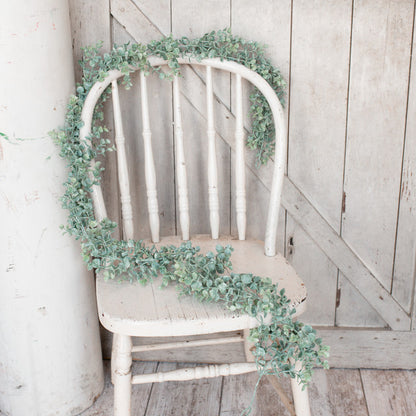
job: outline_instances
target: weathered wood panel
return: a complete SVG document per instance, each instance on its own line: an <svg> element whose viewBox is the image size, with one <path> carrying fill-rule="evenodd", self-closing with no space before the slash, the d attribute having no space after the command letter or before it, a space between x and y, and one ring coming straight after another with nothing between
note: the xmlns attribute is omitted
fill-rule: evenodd
<svg viewBox="0 0 416 416"><path fill-rule="evenodd" d="M309 388L309 396L312 414L316 416L338 415L359 416L368 416L365 397L362 390L360 374L359 370L346 370L332 369L328 371L320 369L315 369L314 376Z"/></svg>
<svg viewBox="0 0 416 416"><path fill-rule="evenodd" d="M112 42L111 40L110 19L109 0L98 0L93 2L84 0L69 0L71 26L72 34L72 42L74 58L74 65L77 82L81 80L81 70L78 62L82 56L81 48L87 46L96 44L102 42L104 51L108 51L111 47Z"/></svg>
<svg viewBox="0 0 416 416"><path fill-rule="evenodd" d="M369 416L387 415L404 416L416 414L416 373L412 371L403 372L395 370L383 371L361 370L361 374L363 385L363 389L366 397Z"/></svg>
<svg viewBox="0 0 416 416"><path fill-rule="evenodd" d="M184 77L181 81L181 89L188 92L192 90L192 97L199 96L197 100L201 102L200 112L195 110L193 100L183 99L183 112L184 140L187 151L187 166L190 203L191 233L210 233L208 202L208 190L207 161L208 149L206 113L206 90L204 82L195 82L195 73L204 81L205 77L205 68L197 68L183 67L182 72ZM187 36L191 38L199 37L217 27L228 27L230 22L230 0L216 0L212 2L195 2L191 0L175 0L172 4L172 32L175 37ZM217 151L220 234L229 233L230 225L230 149L217 137L216 143ZM213 71L213 90L218 99L229 108L230 102L230 75L221 71ZM214 115L214 127L218 132L217 113L215 110ZM187 94L188 99L191 97Z"/></svg>
<svg viewBox="0 0 416 416"><path fill-rule="evenodd" d="M341 328L333 329L326 327L318 328L318 334L331 349L329 361L331 368L346 368L411 369L416 368L416 334L412 332L369 329L345 329ZM181 350L173 350L168 352L158 351L135 354L135 359L156 361L160 360L186 362L206 362L210 363L239 362L244 361L244 349L241 343L223 345L210 349L203 347ZM104 358L110 358L111 340L105 336L104 353ZM160 339L139 340L139 343L148 342L160 342ZM219 334L215 336L223 336Z"/></svg>
<svg viewBox="0 0 416 416"><path fill-rule="evenodd" d="M284 406L276 392L265 376L260 382L255 396L253 397L254 389L258 380L258 373L250 373L244 375L225 377L224 379L221 400L221 408L218 416L237 416L241 415L243 411L251 405L253 415L269 415L290 416L290 414ZM291 398L290 384L288 379L279 379L282 383L283 390Z"/></svg>
<svg viewBox="0 0 416 416"><path fill-rule="evenodd" d="M330 415L345 416L413 415L415 411L414 389L416 372L406 371L393 371L334 369L328 370L316 369L309 388L311 412L315 416L326 416ZM217 391L213 388L209 392L214 397L205 397L208 389L204 386L191 390L194 402L204 401L214 413L208 413L203 409L201 415L237 416L249 404L257 378L255 373L224 378L217 410L211 403L218 398ZM158 416L162 413L153 413L151 408L146 409L150 399L162 402L156 409L165 409L163 415L181 415L186 413L178 412L177 404L172 402L176 399L182 404L182 397L178 397L178 392L182 392L182 382L172 382L170 389L163 389L163 395L157 396L161 391L151 389L151 385L133 385L132 402L132 414L136 416ZM253 415L270 416L289 416L290 414L283 406L266 378L261 380L253 404ZM106 383L104 391L92 407L82 413L82 416L113 416L113 388L110 382L109 362L105 362ZM157 363L133 363L133 372L148 372L156 369ZM280 379L283 390L291 400L289 379L284 377ZM188 406L189 398L184 396L185 406ZM163 406L163 402L167 402L168 406ZM190 391L186 388L185 393Z"/></svg>
<svg viewBox="0 0 416 416"><path fill-rule="evenodd" d="M342 189L348 85L349 56L352 2L347 0L330 4L325 1L309 1L295 2L293 6L292 50L291 58L288 175L315 207L319 207L320 212L335 230L339 230L342 201ZM309 305L306 319L313 324L333 325L335 321L335 297L337 285L337 268L328 258L289 216L287 228L287 242L292 246L287 252L296 268L307 284L309 295ZM333 300L322 305L318 300L322 297Z"/></svg>
<svg viewBox="0 0 416 416"><path fill-rule="evenodd" d="M288 215L287 224L286 257L297 271L306 285L308 295L306 312L302 315L302 319L313 325L326 325L330 326L334 324L335 314L335 295L337 282L336 277L337 270L336 267L319 247L290 215ZM318 301L323 297L327 299L325 303Z"/></svg>
<svg viewBox="0 0 416 416"><path fill-rule="evenodd" d="M336 300L338 307L336 311L336 322L337 326L357 327L384 327L388 326L377 312L351 283L341 272L339 276L337 299Z"/></svg>
<svg viewBox="0 0 416 416"><path fill-rule="evenodd" d="M80 83L82 75L79 61L82 57L82 53L81 48L86 46L95 45L102 41L102 52L109 51L112 45L112 38L110 20L110 8L108 0L101 0L93 2L82 0L69 0L72 35L72 40L76 81ZM116 177L116 157L114 153L107 153L104 163L105 170L103 174L103 187L106 191L104 195L108 215L114 221L120 223L120 215L118 183ZM108 137L114 144L114 139L112 113L111 103L106 103L104 108L106 121L106 125L109 130Z"/></svg>
<svg viewBox="0 0 416 416"><path fill-rule="evenodd" d="M415 57L409 74L412 29L415 4L414 0L392 1L345 0L329 4L321 1L301 2L263 0L259 2L220 0L214 2L194 2L187 0L114 0L102 2L70 0L75 47L103 40L105 48L109 47L111 35L118 44L130 40L146 42L173 31L175 36L197 36L207 31L232 25L233 33L269 44L267 52L289 81L289 178L285 182L282 204L288 209L287 234L284 229L286 215L282 209L280 217L279 249L286 252L306 282L309 290L309 311L304 318L319 324L359 327L388 327L408 331L413 307L416 252L414 177L416 147ZM380 344L354 330L347 330L349 342L335 336L331 338L334 363L362 365L370 362L379 367L385 365L377 357L376 348L391 349L399 339L402 358L394 356L401 364L407 358L411 365L415 365L411 348L406 351L403 333L378 331L384 339ZM231 177L232 152L227 146L234 147L234 117L230 98L233 94L229 77L216 78L215 118L220 159L224 164L223 179ZM184 113L189 110L188 122L192 145L205 139L205 106L204 73L195 69L186 71L187 79L181 80ZM258 171L249 155L247 191L256 189L248 203L249 224L255 218L249 234L262 237L264 213L258 207L267 196L272 162ZM170 120L171 107L170 84L155 79L161 98L153 97L154 139L159 140L160 134L168 154L172 148L172 126L159 125L158 111ZM136 213L142 226L137 231L137 236L148 235L146 198L143 172L133 164L132 170L136 180L135 192L139 207ZM126 120L125 130L139 133L130 153L141 157L140 100L137 89L129 99L123 92L124 106L134 107L136 116ZM173 233L176 227L174 195L169 195L161 209L163 233ZM233 227L229 185L224 185L220 202L225 208L220 232L224 233ZM193 222L206 231L209 223L207 214L195 210ZM157 178L173 178L172 167L165 159ZM347 354L354 342L364 359ZM117 186L106 182L107 196L117 194ZM204 190L204 173L194 180ZM110 210L117 217L119 207L116 203ZM343 208L342 237L338 236ZM344 155L345 130L347 133L347 151ZM343 190L344 156L346 161L345 182ZM106 174L111 174L114 161L109 164ZM110 26L109 2L114 20ZM337 279L340 296L337 309ZM194 122L203 123L196 129Z"/></svg>
<svg viewBox="0 0 416 416"><path fill-rule="evenodd" d="M233 33L246 39L251 39L268 46L266 50L269 57L274 64L278 66L288 83L289 77L291 17L291 2L287 0L282 0L271 2L267 0L255 1L243 0L238 3L238 7L232 7L231 26ZM268 200L270 195L269 191L259 184L255 175L248 169L246 173L247 201L247 235L264 240L265 217L267 217ZM286 226L285 210L281 208L279 216L278 237L277 246L279 251L284 253L285 248ZM243 82L244 99L243 103L245 125L250 130L250 123L248 115L250 104L248 98L251 89ZM231 197L232 232L236 235L235 218L235 196L233 191ZM232 78L231 94L234 98L234 82ZM234 170L234 158L232 158L232 173ZM271 44L270 39L275 39ZM286 117L288 107L286 106ZM263 18L268 15L268 19Z"/></svg>
<svg viewBox="0 0 416 416"><path fill-rule="evenodd" d="M292 46L290 84L290 100L289 151L288 174L291 179L308 199L319 208L320 212L334 229L339 229L342 201L342 191L346 117L347 105L351 19L352 0L332 2L318 0L310 1L294 1L293 13Z"/></svg>
<svg viewBox="0 0 416 416"><path fill-rule="evenodd" d="M110 360L105 360L104 365L105 383L103 393L93 405L89 409L82 413L83 416L113 416L114 414L113 406L114 400L114 389L111 383L110 364ZM140 385L132 385L132 396L131 405L133 410L132 414L136 416L144 416L152 389L152 384L144 384ZM132 368L133 374L146 374L155 372L158 366L158 362L142 362L138 363L133 363Z"/></svg>
<svg viewBox="0 0 416 416"><path fill-rule="evenodd" d="M222 382L222 377L204 379L180 382L167 382L154 384L146 412L147 415L182 415L197 416L205 414L208 415L217 415L219 411ZM160 363L157 371L165 372L188 366L174 363Z"/></svg>
<svg viewBox="0 0 416 416"><path fill-rule="evenodd" d="M155 158L156 179L157 183L160 224L160 235L170 235L175 234L175 205L173 150L172 113L172 101L171 86L169 82L160 79L155 75L150 75L147 80L150 122L150 126L152 133L152 145ZM140 85L139 74L135 73L132 78L133 82L133 88L129 90L120 87L121 102L123 113L123 126L125 130L132 201L134 208L133 214L135 229L135 238L150 238L150 230L148 216L147 197L144 170L144 152L142 132ZM113 38L115 43L122 44L133 40L115 19L113 25Z"/></svg>
<svg viewBox="0 0 416 416"><path fill-rule="evenodd" d="M345 185L346 200L342 231L343 238L360 256L388 291L391 286L394 249L405 121L409 65L414 1L380 1L355 1L354 6L354 18L352 40L351 75L346 154Z"/></svg>
<svg viewBox="0 0 416 416"><path fill-rule="evenodd" d="M359 329L336 329L320 328L318 333L325 343L331 347L329 363L332 368L349 368L410 369L416 368L416 333L407 331L391 331Z"/></svg>
<svg viewBox="0 0 416 416"><path fill-rule="evenodd" d="M380 315L389 324L391 328L399 330L408 330L410 325L410 318L403 309L365 266L359 258L316 210L297 189L287 177L284 182L282 204L287 208L288 212L336 265L339 269L350 281ZM259 177L265 184L269 181L268 177ZM331 301L333 301L333 297L330 297ZM330 302L328 299L325 304Z"/></svg>
<svg viewBox="0 0 416 416"><path fill-rule="evenodd" d="M409 312L411 312L412 299L414 295L414 284L416 277L416 55L415 50L416 46L416 30L413 39L413 52L411 64L410 83L408 95L408 103L407 118L405 142L403 160L399 207L397 236L394 269L393 280L393 295L403 306ZM413 328L415 328L415 314L416 308L413 308Z"/></svg>
<svg viewBox="0 0 416 416"><path fill-rule="evenodd" d="M143 17L147 20L154 26L163 34L168 35L172 31L171 16L171 0L132 0Z"/></svg>

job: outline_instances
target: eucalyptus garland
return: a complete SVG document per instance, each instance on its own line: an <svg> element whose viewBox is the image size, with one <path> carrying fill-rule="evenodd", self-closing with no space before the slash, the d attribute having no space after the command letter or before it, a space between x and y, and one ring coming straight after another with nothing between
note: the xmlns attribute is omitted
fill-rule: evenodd
<svg viewBox="0 0 416 416"><path fill-rule="evenodd" d="M79 135L82 126L81 112L86 96L95 82L104 79L109 70L118 69L124 74L123 83L128 89L131 85L130 73L136 69L158 72L160 77L170 79L179 72L178 57L192 57L198 59L217 57L238 62L259 73L273 87L282 103L285 83L280 73L264 55L264 47L255 42L250 42L232 35L228 29L206 34L198 39L175 39L171 36L146 44L127 44L114 47L111 52L100 55L100 45L85 48L81 66L83 70L82 83L77 86L76 94L70 98L64 127L51 134L60 147L61 155L68 161L69 173L62 199L63 207L69 210L69 218L65 230L81 242L82 253L88 268L103 272L106 278L122 280L138 281L145 284L161 275L161 287L166 286L174 282L181 294L192 295L202 301L220 302L230 310L248 314L259 319L259 326L250 332L250 338L255 344L254 353L260 376L267 374L288 375L306 385L311 377L313 366L321 365L327 368L328 347L324 345L312 327L292 319L295 312L283 289L279 291L270 279L249 274L232 273L232 246L216 246L216 253L201 254L190 242L183 243L180 247L166 246L159 248L147 245L141 240L119 241L112 236L117 224L108 219L98 222L95 218L90 194L93 184L100 183L103 168L98 161L92 169L90 161L115 149L104 135L108 131L103 124L102 104L109 92L103 94L101 102L96 106L91 136L81 143ZM251 95L252 132L247 141L248 147L256 150L258 163L265 163L274 153L274 130L271 112L266 100L256 89ZM167 73L150 66L148 60L150 56L160 57L166 60L170 69ZM292 361L302 361L302 368L296 371ZM264 317L268 317L268 325L263 321ZM94 180L89 178L92 171Z"/></svg>

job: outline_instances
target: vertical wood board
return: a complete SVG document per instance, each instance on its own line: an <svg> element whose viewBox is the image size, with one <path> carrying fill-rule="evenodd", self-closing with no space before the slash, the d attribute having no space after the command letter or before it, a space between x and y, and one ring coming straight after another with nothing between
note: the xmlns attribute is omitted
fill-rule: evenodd
<svg viewBox="0 0 416 416"><path fill-rule="evenodd" d="M351 0L333 1L294 1L293 12L291 71L289 150L288 175L291 179L326 219L335 230L339 228L342 199L342 191L348 83L351 18Z"/></svg>
<svg viewBox="0 0 416 416"><path fill-rule="evenodd" d="M290 124L289 135L288 175L335 230L339 230L342 205L346 111L347 105L352 1L347 0L330 4L325 1L311 1L294 2L293 9L292 46L291 57ZM335 306L337 269L323 252L298 228L289 215L287 241L293 246L287 250L300 275L306 279L309 295L307 319L317 324L333 325L335 320ZM323 308L320 300L321 296L328 299Z"/></svg>
<svg viewBox="0 0 416 416"><path fill-rule="evenodd" d="M369 413L369 416L389 415L402 416L406 416L416 414L416 372L412 371L405 371L390 370L386 371L378 370L361 370L361 375Z"/></svg>
<svg viewBox="0 0 416 416"><path fill-rule="evenodd" d="M367 411L365 398L362 389L359 370L335 369L327 370L319 369L315 369L309 389L309 396L312 414L316 416L338 415L341 416L345 415L352 416L369 416Z"/></svg>
<svg viewBox="0 0 416 416"><path fill-rule="evenodd" d="M96 45L102 41L102 52L106 52L110 50L112 45L112 37L110 25L110 9L109 0L101 0L93 2L82 0L69 0L71 24L75 74L77 82L81 82L82 75L79 61L82 57L82 53L81 48ZM119 196L118 185L116 175L116 157L114 153L107 153L103 165L105 169L102 176L102 188L108 192L104 192L104 197L108 215L111 220L119 222L120 217ZM114 143L114 132L112 116L112 111L110 103L104 104L105 124L109 130L105 137L109 139ZM118 229L115 234L117 239L119 231Z"/></svg>
<svg viewBox="0 0 416 416"><path fill-rule="evenodd" d="M345 179L346 207L343 217L342 234L345 240L359 255L386 288L390 291L391 284L397 215L405 121L412 22L414 2L409 0L405 1L362 1L354 2L354 19L352 39L351 73Z"/></svg>
<svg viewBox="0 0 416 416"><path fill-rule="evenodd" d="M111 382L110 365L110 360L104 360L105 382L104 390L98 399L89 409L82 413L82 416L113 416L114 414L113 406L114 400L114 388ZM152 388L152 384L144 384L140 385L132 385L132 391L131 408L132 406L134 416L144 416L149 398ZM143 362L137 363L133 362L132 369L133 374L147 374L155 372L158 366L158 362Z"/></svg>
<svg viewBox="0 0 416 416"><path fill-rule="evenodd" d="M395 258L393 281L393 295L403 306L407 311L411 312L412 299L414 296L414 287L416 276L416 33L414 30L413 45L413 50L408 97L407 121L401 183L399 207L397 236ZM415 309L413 306L413 328L415 328Z"/></svg>
<svg viewBox="0 0 416 416"><path fill-rule="evenodd" d="M231 29L234 34L249 40L253 40L266 45L265 53L268 58L279 68L289 86L290 35L291 27L291 2L287 0L281 0L272 2L265 0L254 2L245 0L232 4L231 13ZM247 207L247 235L255 238L264 239L265 221L267 214L268 204L270 193L260 184L251 170L246 169ZM284 253L285 247L285 211L282 207L279 214L279 223L277 237L277 247L279 251ZM244 95L243 106L245 125L250 131L249 109L250 103L247 97L253 89L243 82L243 91ZM235 199L234 188L232 187L231 203L232 227L232 233L236 235L235 214ZM231 96L235 97L234 86L235 82L232 77L231 84ZM234 158L232 158L232 176L234 176ZM288 111L286 105L285 112L287 121ZM246 152L255 153L247 149Z"/></svg>
<svg viewBox="0 0 416 416"><path fill-rule="evenodd" d="M339 326L353 327L382 328L387 326L387 324L367 301L349 281L344 274L340 273L339 276L337 299L339 306L336 310L336 325Z"/></svg>
<svg viewBox="0 0 416 416"><path fill-rule="evenodd" d="M130 0L135 4L138 9L146 18L150 22L163 34L168 35L171 31L171 0Z"/></svg>
<svg viewBox="0 0 416 416"><path fill-rule="evenodd" d="M415 2L408 0L397 2L386 0L374 2L354 0L352 59L345 186L346 194L346 213L343 219L343 237L371 272L361 275L360 269L351 268L351 257L340 261L342 250L334 257L330 243L321 241L320 233L303 226L303 217L295 216L300 227L289 217L288 226L294 233L288 234L286 240L293 242L292 257L300 256L297 269L302 277L309 276L309 312L311 312L313 291L321 293L317 304L327 312L335 305L337 291L331 286L336 279L336 267L328 257L341 266L349 278L358 271L360 278L352 278L352 285L340 274L341 304L336 313L336 325L378 327L385 323L378 315L390 314L391 304L381 312L387 297L379 291L373 296L368 293L374 285L362 283L375 274L389 292L392 284L392 294L407 312L416 310L413 306L416 252L415 225L414 173L416 148L414 83L416 65L413 57L409 93L406 88L409 75L410 47ZM320 1L293 3L293 28L291 32L291 1L262 0L256 3L240 0L236 2L216 0L215 7L209 2L200 3L183 0L111 0L112 13L121 24L114 23L118 44L129 39L122 26L139 42L148 42L170 32L176 19L177 35L198 36L207 31L228 26L226 14L234 33L270 45L266 52L287 78L291 67L290 139L289 174L324 218L337 230L342 202L342 187L336 187L342 167L339 138L346 122L341 117L342 101L346 107L345 80L348 69L346 31L351 23L351 0L322 5ZM105 19L109 21L108 2L94 4L77 0L70 0L75 45L94 44L99 37L110 45L110 24L102 23ZM219 102L215 100L217 142L234 140L233 116L230 112L230 78L216 82L215 88ZM185 105L192 109L188 124L193 127L193 121L204 122L205 106L204 73L195 69L189 71L190 81L182 90ZM248 189L260 189L247 204L259 221L249 233L262 238L263 213L257 207L268 193L252 170L248 169ZM143 177L141 172L135 192L141 206L138 215L143 217L147 228L147 211ZM108 165L105 180L106 196L117 194L117 185L108 183L107 176L115 165L115 160ZM137 119L127 123L140 132L140 103L136 101L134 106ZM220 157L232 164L232 154L224 144ZM204 131L193 130L193 142L200 140ZM279 250L285 246L285 236L279 232ZM118 205L108 209L115 220L118 212ZM175 211L172 202L166 201L167 210ZM407 124L405 119L407 94L409 98ZM398 221L396 251L394 255L396 221ZM174 177L163 170L157 177ZM167 112L170 108L160 109L155 103L155 112ZM230 198L226 190L222 193L230 207ZM311 241L302 228L306 228L314 236ZM223 93L223 83L229 83L228 92ZM315 158L316 146L323 151ZM196 214L194 222L204 226ZM195 182L203 184L203 177L197 177ZM331 326L330 319L324 320L317 320ZM141 150L136 146L133 150L140 156ZM227 225L222 224L222 233L227 232ZM289 61L292 36L292 62ZM138 234L145 235L148 231L144 228ZM390 281L394 261L394 279ZM388 349L386 341L380 348ZM384 258L382 266L377 256ZM313 160L309 167L304 161ZM377 305L378 313L370 305ZM312 85L308 80L319 80ZM286 216L282 210L280 220ZM161 218L161 226L167 219Z"/></svg>
<svg viewBox="0 0 416 416"><path fill-rule="evenodd" d="M294 221L292 216L288 213L287 220L287 226L286 257L295 269L304 282L307 289L307 302L306 311L300 319L310 324L317 325L326 325L330 326L334 325L335 317L335 298L337 279L336 281L337 271L336 267L319 247L298 224ZM325 298L325 302L321 301Z"/></svg>

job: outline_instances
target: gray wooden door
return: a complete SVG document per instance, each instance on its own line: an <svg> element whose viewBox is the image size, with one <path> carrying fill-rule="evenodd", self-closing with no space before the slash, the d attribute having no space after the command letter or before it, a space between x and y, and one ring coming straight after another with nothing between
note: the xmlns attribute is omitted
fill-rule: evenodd
<svg viewBox="0 0 416 416"><path fill-rule="evenodd" d="M414 42L415 0L343 0L332 2L321 0L208 0L70 0L75 60L79 59L81 47L102 40L106 50L114 43L145 42L167 35L196 37L215 29L231 27L234 34L270 45L267 52L273 63L279 67L288 81L287 112L289 129L288 140L288 177L284 182L279 247L306 282L309 294L309 304L303 320L319 327L321 335L332 348L331 365L347 367L416 368L415 341L416 186L416 54L411 55ZM233 155L229 146L234 117L229 77L219 76L214 87L218 99L216 105L217 140L222 163L221 178L223 200L229 200ZM203 76L195 70L186 70L182 88L185 118L184 127L188 149L196 149L200 140L200 132L195 127L204 116ZM164 150L172 146L171 109L171 91L164 81L154 79L150 82L160 91L151 101L155 114L161 113L154 132ZM163 216L162 233L175 233L176 223L175 196L172 191L173 166L162 158L159 174L165 179L166 192L160 203ZM191 232L209 231L205 200L193 199L191 203ZM251 163L247 186L268 189L273 161L259 170ZM251 215L249 233L261 238L259 224L263 215L255 198L264 198L257 192L247 207ZM233 206L222 203L222 230L234 230ZM137 215L145 217L146 207L142 198L144 184L137 174L136 197L138 202ZM205 177L197 172L197 165L205 163L201 157L190 169L191 186L203 183ZM136 232L138 237L147 236L149 231L146 224ZM138 117L132 117L126 128L137 129ZM129 154L140 159L140 143ZM139 99L130 98L129 107L138 106ZM109 180L106 185L113 193L118 191ZM116 205L110 211L115 219L118 214ZM114 163L110 161L107 174L111 174Z"/></svg>

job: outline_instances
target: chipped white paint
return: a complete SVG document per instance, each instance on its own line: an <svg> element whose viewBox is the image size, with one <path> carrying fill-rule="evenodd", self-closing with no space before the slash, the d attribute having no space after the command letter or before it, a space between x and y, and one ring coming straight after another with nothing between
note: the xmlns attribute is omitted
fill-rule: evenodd
<svg viewBox="0 0 416 416"><path fill-rule="evenodd" d="M255 363L237 363L233 364L213 365L202 367L194 367L175 370L167 372L163 372L133 376L132 384L139 384L170 381L182 381L223 376L227 376L248 373L257 371L257 367Z"/></svg>
<svg viewBox="0 0 416 416"><path fill-rule="evenodd" d="M276 156L274 160L272 183L270 189L270 196L265 235L265 251L266 255L274 256L276 252L276 240L278 219L286 156L286 135L287 129L282 107L274 91L262 77L248 68L231 61L225 61L215 58L200 61L190 58L178 59L180 64L202 65L224 70L237 74L246 79L259 89L267 100L270 106L276 128ZM176 159L176 165L179 199L181 200L179 206L182 214L181 227L184 240L189 239L189 204L187 195L185 159L183 145L183 135L180 104L179 82L178 77L174 77L173 88L175 127ZM104 81L96 83L91 90L85 102L83 112L83 118L85 125L92 114L96 102L108 84L122 75L120 71L112 70ZM150 63L154 66L166 64L164 60L157 58L150 58Z"/></svg>
<svg viewBox="0 0 416 416"><path fill-rule="evenodd" d="M114 363L112 377L114 384L114 416L131 416L131 383L132 379L131 368L132 363L131 350L131 338L125 335L115 334L114 337Z"/></svg>
<svg viewBox="0 0 416 416"><path fill-rule="evenodd" d="M241 374L257 370L255 363L236 363L177 370L171 372L131 376L131 352L161 349L160 345L144 345L132 348L132 336L153 336L165 337L191 335L200 335L241 330L258 326L258 321L251 316L234 314L218 305L203 305L191 298L178 299L176 290L169 288L157 293L154 284L143 287L127 283L114 286L114 282L104 280L100 273L97 280L97 293L99 316L103 326L115 334L112 357L112 376L115 386L115 416L130 416L131 383L136 384L174 380L185 380ZM190 59L180 59L178 63L208 66L207 81L208 137L210 141L209 162L209 188L217 187L215 152L215 134L213 118L211 67L222 69L236 74L237 83L237 111L235 132L237 168L236 174L237 218L239 241L227 236L218 240L218 220L211 221L213 239L206 236L196 236L192 241L204 252L213 251L217 241L223 245L233 245L233 270L270 277L281 288L285 288L287 295L297 309L297 314L301 314L305 308L306 289L294 270L280 254L275 254L275 247L277 220L283 176L284 150L275 160L265 243L253 240L245 240L246 219L244 141L241 82L243 77L249 80L264 94L272 109L277 131L285 132L281 105L273 90L262 77L243 66L232 62L215 59L207 59L200 62ZM189 239L189 228L188 195L179 86L179 77L175 76L173 83L173 93L175 136L175 155L179 201L179 214L183 240ZM121 76L120 71L110 71L105 80L95 84L85 102L82 116L91 118L100 91L104 91L108 84L112 83L117 148L122 154L119 163L125 170L121 175L120 183L122 202L129 193L125 157L124 136L121 124L121 114L117 88L117 78ZM143 120L144 137L150 142L150 132L146 99L146 86L141 73ZM299 415L308 416L307 393L300 393L300 387L296 382L292 387L300 407ZM241 341L241 337L227 339L193 341L195 345L200 346ZM177 237L162 238L160 245L172 244L177 245L182 241ZM185 342L164 344L164 348L182 348ZM164 65L165 61L158 59L149 59L152 65ZM211 212L219 211L210 199ZM86 126L90 127L90 121L84 120ZM285 148L280 139L279 148ZM123 206L123 218L127 215ZM87 129L83 138L90 133ZM269 225L275 229L268 231Z"/></svg>
<svg viewBox="0 0 416 416"><path fill-rule="evenodd" d="M152 344L133 346L132 348L132 352L141 352L163 350L167 350L187 348L216 345L223 344L227 344L239 342L241 343L243 340L243 336L237 336L233 337L219 338L210 339L206 339L191 341L187 341L166 343Z"/></svg>
<svg viewBox="0 0 416 416"><path fill-rule="evenodd" d="M210 218L211 234L213 239L218 239L219 233L219 209L218 186L218 174L217 169L216 148L215 139L216 133L214 123L213 91L212 82L212 70L210 66L206 66L206 86L207 108L207 126L208 148L208 184L209 204Z"/></svg>
<svg viewBox="0 0 416 416"><path fill-rule="evenodd" d="M115 133L115 140L117 152L119 186L120 190L120 196L122 212L123 234L123 238L127 240L133 239L134 226L130 191L128 170L126 154L125 140L122 122L122 117L118 89L117 80L112 80L112 93L114 117Z"/></svg>
<svg viewBox="0 0 416 416"><path fill-rule="evenodd" d="M296 413L296 415L307 416L311 416L309 401L308 390L307 388L303 389L301 384L299 384L297 379L290 379L293 396L294 405ZM301 370L301 363L296 361L295 366L295 370L297 371Z"/></svg>
<svg viewBox="0 0 416 416"><path fill-rule="evenodd" d="M151 138L152 136L150 127L148 101L146 77L142 70L140 73L141 97L142 117L144 146L145 154L145 176L148 201L149 220L152 238L153 242L159 242L159 226L158 205L156 183L156 177Z"/></svg>
<svg viewBox="0 0 416 416"><path fill-rule="evenodd" d="M240 240L245 240L246 224L246 202L245 179L245 151L244 132L243 119L242 96L242 87L241 74L236 74L236 84L235 88L236 92L236 104L235 115L236 119L235 138L235 173L236 189L235 196L236 216L238 235Z"/></svg>
<svg viewBox="0 0 416 416"><path fill-rule="evenodd" d="M188 192L186 168L183 139L182 119L179 86L179 77L175 75L173 83L174 127L174 132L176 151L175 150L176 158L176 172L179 206L179 215L183 241L184 240L189 240L189 207Z"/></svg>

